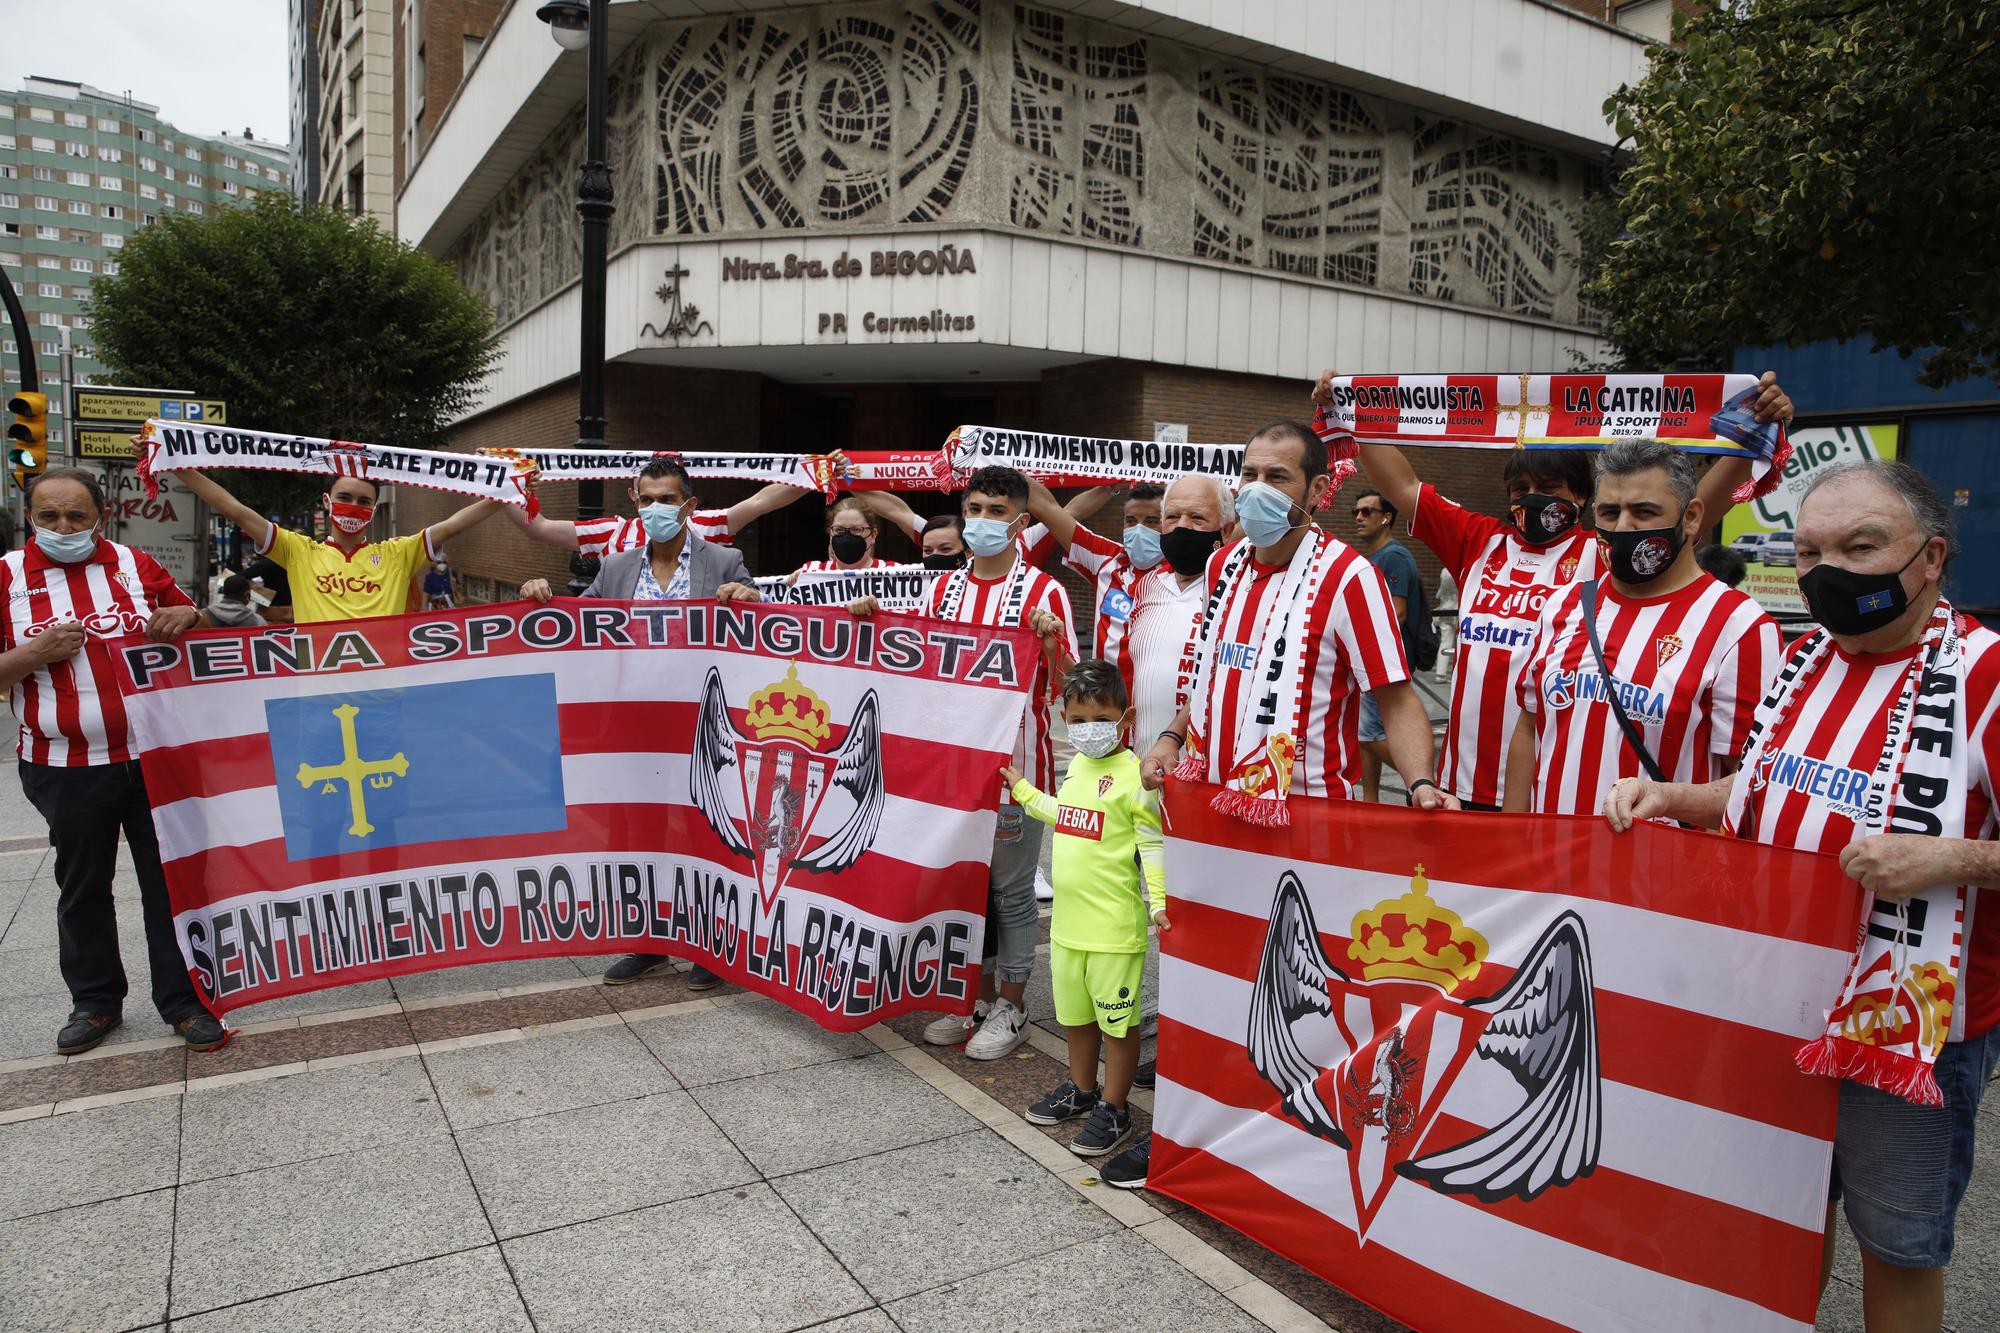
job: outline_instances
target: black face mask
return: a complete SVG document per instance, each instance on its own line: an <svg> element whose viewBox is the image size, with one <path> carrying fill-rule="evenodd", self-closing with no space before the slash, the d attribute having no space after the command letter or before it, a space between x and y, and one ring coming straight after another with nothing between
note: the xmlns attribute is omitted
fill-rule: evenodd
<svg viewBox="0 0 2000 1333"><path fill-rule="evenodd" d="M1607 565L1614 579L1622 583L1638 585L1648 583L1660 577L1672 566L1685 544L1686 536L1679 521L1668 527L1628 531L1597 529L1598 540L1604 545Z"/></svg>
<svg viewBox="0 0 2000 1333"><path fill-rule="evenodd" d="M830 536L830 549L835 559L844 564L853 564L861 559L867 548L867 538L862 534L846 531L834 531Z"/></svg>
<svg viewBox="0 0 2000 1333"><path fill-rule="evenodd" d="M1927 541L1896 571L1888 573L1862 573L1822 562L1798 577L1800 591L1809 611L1824 628L1834 635L1862 636L1895 622L1910 606L1900 575L1929 547Z"/></svg>
<svg viewBox="0 0 2000 1333"><path fill-rule="evenodd" d="M1220 542L1220 531L1181 526L1161 533L1160 544L1164 558L1176 573L1184 577L1192 577L1203 572L1212 553Z"/></svg>
<svg viewBox="0 0 2000 1333"><path fill-rule="evenodd" d="M922 557L922 565L928 570L948 572L963 567L965 560L964 552L928 554Z"/></svg>
<svg viewBox="0 0 2000 1333"><path fill-rule="evenodd" d="M1575 528L1581 517L1580 507L1571 500L1529 491L1511 503L1511 513L1517 526L1526 540L1537 545L1555 541L1565 536Z"/></svg>

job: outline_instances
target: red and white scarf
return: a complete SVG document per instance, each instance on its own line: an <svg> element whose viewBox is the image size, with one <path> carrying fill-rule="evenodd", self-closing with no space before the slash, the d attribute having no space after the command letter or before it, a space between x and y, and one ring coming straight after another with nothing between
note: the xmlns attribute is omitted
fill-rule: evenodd
<svg viewBox="0 0 2000 1333"><path fill-rule="evenodd" d="M1774 491L1792 451L1782 424L1757 424L1751 410L1758 393L1758 377L1745 374L1522 374L1420 374L1336 376L1330 383L1331 401L1315 410L1314 427L1336 458L1353 458L1360 443L1505 449L1522 448L1597 449L1622 439L1660 439L1689 451L1750 459L1753 477L1733 497L1741 503Z"/></svg>
<svg viewBox="0 0 2000 1333"><path fill-rule="evenodd" d="M1216 651L1239 627L1224 624L1244 583L1255 576L1252 545L1246 538L1230 550L1202 612L1195 677L1188 698L1191 722L1185 755L1173 773L1177 778L1220 785L1213 808L1262 827L1283 827L1291 822L1286 806L1293 769L1300 754L1309 702L1304 690L1305 635L1310 632L1311 610L1331 570L1337 543L1310 525L1271 595L1273 603L1249 674L1239 692L1230 754L1222 752L1220 737L1231 734L1221 723L1228 694L1214 677Z"/></svg>
<svg viewBox="0 0 2000 1333"><path fill-rule="evenodd" d="M1798 1051L1798 1067L1808 1073L1853 1079L1923 1106L1942 1105L1933 1065L1946 1040L1963 1035L1963 1007L1957 1003L1962 968L1965 886L1939 886L1901 904L1879 904L1871 892L1864 902L1856 954L1823 1034ZM1856 838L1887 832L1925 833L1950 838L1965 837L1964 819L1969 780L1964 661L1958 620L1949 603L1940 597L1917 652L1898 687ZM1743 774L1755 774L1764 751L1804 686L1834 649L1831 636L1818 629L1780 673L1758 708L1744 752ZM1913 745L1918 698L1924 701L1925 725L1950 728L1948 745ZM1949 720L1939 718L1939 709L1949 704Z"/></svg>

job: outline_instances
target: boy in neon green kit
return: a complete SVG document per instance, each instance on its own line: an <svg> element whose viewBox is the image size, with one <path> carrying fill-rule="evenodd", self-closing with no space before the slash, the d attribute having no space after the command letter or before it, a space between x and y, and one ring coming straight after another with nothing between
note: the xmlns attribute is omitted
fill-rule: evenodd
<svg viewBox="0 0 2000 1333"><path fill-rule="evenodd" d="M1056 797L1042 792L1010 766L1000 770L1026 813L1055 828L1050 968L1058 1021L1067 1029L1070 1078L1024 1112L1031 1123L1048 1124L1089 1116L1070 1149L1080 1156L1100 1156L1118 1148L1133 1132L1127 1102L1140 1051L1139 1019L1148 920L1166 930L1161 818L1157 794L1142 788L1138 758L1122 741L1134 718L1126 687L1114 664L1089 658L1069 671L1062 690L1069 737L1077 751ZM1100 1089L1096 1076L1101 1044L1106 1074Z"/></svg>

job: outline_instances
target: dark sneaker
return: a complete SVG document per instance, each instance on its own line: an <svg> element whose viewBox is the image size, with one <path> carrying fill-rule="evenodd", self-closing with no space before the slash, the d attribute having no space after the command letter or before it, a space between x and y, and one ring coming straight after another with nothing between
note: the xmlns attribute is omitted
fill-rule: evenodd
<svg viewBox="0 0 2000 1333"><path fill-rule="evenodd" d="M177 1022L173 1028L183 1039L189 1049L198 1052L208 1052L218 1049L227 1043L234 1034L212 1015L202 1014Z"/></svg>
<svg viewBox="0 0 2000 1333"><path fill-rule="evenodd" d="M1098 1100L1091 1111L1089 1120L1070 1145L1070 1150L1081 1157L1101 1156L1118 1148L1132 1135L1133 1127L1129 1111L1116 1108L1106 1101Z"/></svg>
<svg viewBox="0 0 2000 1333"><path fill-rule="evenodd" d="M1077 1088L1073 1081L1066 1079L1061 1085L1026 1109L1024 1116L1028 1122L1039 1125L1053 1125L1088 1115L1099 1100L1100 1089L1094 1088L1086 1092Z"/></svg>
<svg viewBox="0 0 2000 1333"><path fill-rule="evenodd" d="M691 992L699 992L713 989L723 984L723 978L702 966L695 965L688 971L686 987Z"/></svg>
<svg viewBox="0 0 2000 1333"><path fill-rule="evenodd" d="M672 959L667 955L631 954L621 958L607 969L603 977L604 983L610 985L629 984L670 966Z"/></svg>
<svg viewBox="0 0 2000 1333"><path fill-rule="evenodd" d="M1123 1189L1143 1189L1146 1185L1149 1165L1151 1137L1149 1133L1104 1166L1099 1173L1099 1179L1104 1184Z"/></svg>
<svg viewBox="0 0 2000 1333"><path fill-rule="evenodd" d="M72 1055L83 1053L99 1045L122 1021L121 1014L95 1015L72 1013L64 1027L59 1032L56 1042L56 1049L59 1054Z"/></svg>
<svg viewBox="0 0 2000 1333"><path fill-rule="evenodd" d="M1148 1060L1138 1065L1134 1073L1132 1082L1134 1087L1151 1090L1155 1088L1156 1080L1156 1061Z"/></svg>

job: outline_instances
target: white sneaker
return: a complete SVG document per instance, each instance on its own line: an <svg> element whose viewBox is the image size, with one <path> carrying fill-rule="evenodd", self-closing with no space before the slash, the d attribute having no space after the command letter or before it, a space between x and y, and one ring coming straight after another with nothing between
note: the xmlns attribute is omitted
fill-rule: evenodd
<svg viewBox="0 0 2000 1333"><path fill-rule="evenodd" d="M1038 901L1049 902L1054 899L1054 889L1046 874L1038 867L1036 873L1034 888L1035 896Z"/></svg>
<svg viewBox="0 0 2000 1333"><path fill-rule="evenodd" d="M1028 1022L1025 1012L1002 997L994 1005L966 1046L965 1053L970 1058L982 1060L999 1059L1011 1053L1026 1039Z"/></svg>
<svg viewBox="0 0 2000 1333"><path fill-rule="evenodd" d="M967 1041L977 1025L986 1019L990 1007L987 1001L978 1001L972 1016L948 1015L935 1020L924 1029L922 1035L925 1043L943 1046L958 1045Z"/></svg>

